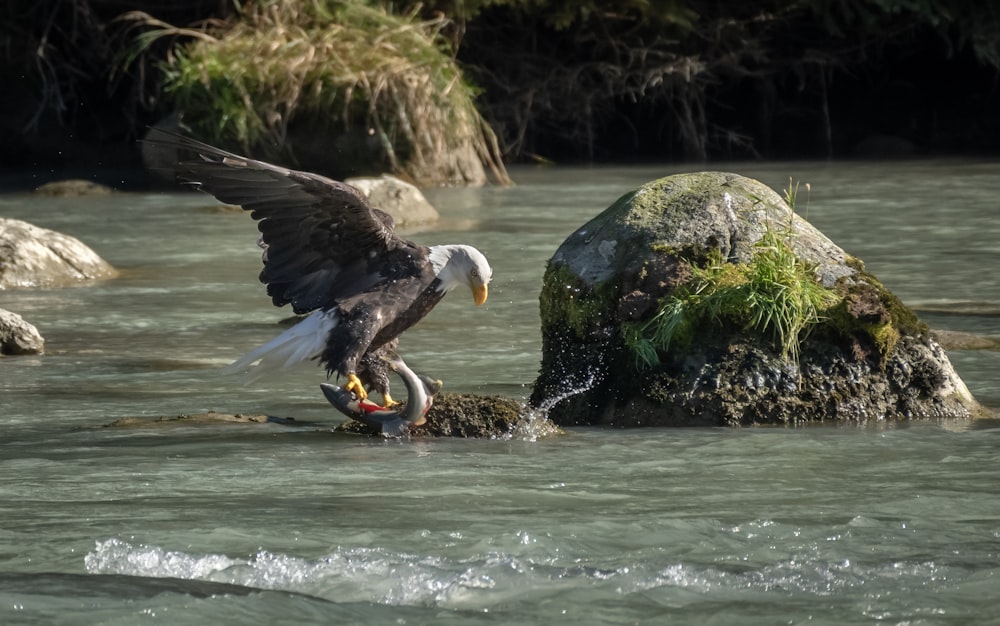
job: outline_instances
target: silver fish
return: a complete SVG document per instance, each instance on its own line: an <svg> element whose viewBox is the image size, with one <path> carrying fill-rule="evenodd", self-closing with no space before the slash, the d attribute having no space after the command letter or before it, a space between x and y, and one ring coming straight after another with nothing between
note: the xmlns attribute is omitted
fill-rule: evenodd
<svg viewBox="0 0 1000 626"><path fill-rule="evenodd" d="M402 437L410 426L418 426L426 423L426 415L433 403L433 396L441 389L441 382L417 374L399 357L388 359L391 369L399 375L407 390L408 399L405 406L400 410L379 405L367 399L361 400L354 394L339 386L323 382L320 386L326 398L338 411L351 418L373 426L380 426L382 435L386 437Z"/></svg>

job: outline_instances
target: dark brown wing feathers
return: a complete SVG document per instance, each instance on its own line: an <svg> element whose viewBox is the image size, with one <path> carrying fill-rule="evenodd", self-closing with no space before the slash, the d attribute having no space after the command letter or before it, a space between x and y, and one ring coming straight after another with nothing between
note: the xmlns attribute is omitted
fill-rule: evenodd
<svg viewBox="0 0 1000 626"><path fill-rule="evenodd" d="M376 283L388 260L403 250L420 255L422 250L397 237L393 230L393 220L389 215L370 206L365 196L352 186L314 174L287 169L240 156L182 136L154 130L147 139L149 143L196 155L191 159L182 159L177 170L178 179L194 184L224 202L241 206L258 222L262 245L264 266L260 278L276 306L290 303L298 314L335 304L339 299L358 293Z"/></svg>

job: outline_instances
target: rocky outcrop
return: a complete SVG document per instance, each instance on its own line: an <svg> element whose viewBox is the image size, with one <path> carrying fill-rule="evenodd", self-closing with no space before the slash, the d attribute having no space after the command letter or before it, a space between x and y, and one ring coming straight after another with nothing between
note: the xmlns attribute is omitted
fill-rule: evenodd
<svg viewBox="0 0 1000 626"><path fill-rule="evenodd" d="M706 172L677 175L652 182L628 194L570 236L548 263L540 299L543 340L542 366L530 402L549 408L549 417L558 424L647 425L733 425L922 417L967 417L981 410L924 324L856 260L802 219L775 192L759 182L733 174Z"/></svg>
<svg viewBox="0 0 1000 626"><path fill-rule="evenodd" d="M425 224L436 221L440 217L438 213L417 187L388 174L377 177L348 178L345 182L361 190L368 198L372 205L390 214L393 218L397 227L405 227Z"/></svg>
<svg viewBox="0 0 1000 626"><path fill-rule="evenodd" d="M32 225L24 221L0 218L0 289L31 287L60 287L78 283L82 281L114 277L118 272L92 250L76 238Z"/></svg>
<svg viewBox="0 0 1000 626"><path fill-rule="evenodd" d="M25 321L20 315L0 308L0 355L41 354L44 349L44 340L35 326Z"/></svg>

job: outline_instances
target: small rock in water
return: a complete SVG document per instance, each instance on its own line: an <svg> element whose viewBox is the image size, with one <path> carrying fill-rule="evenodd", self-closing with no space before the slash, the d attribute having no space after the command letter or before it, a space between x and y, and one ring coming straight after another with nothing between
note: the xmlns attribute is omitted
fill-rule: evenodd
<svg viewBox="0 0 1000 626"><path fill-rule="evenodd" d="M43 352L44 346L44 340L36 327L23 319L20 315L0 308L0 355L10 355L39 354Z"/></svg>
<svg viewBox="0 0 1000 626"><path fill-rule="evenodd" d="M101 195L110 195L114 190L110 187L89 180L81 179L69 179L45 183L34 190L36 194L47 196L62 197L67 197Z"/></svg>
<svg viewBox="0 0 1000 626"><path fill-rule="evenodd" d="M213 411L203 413L187 414L172 416L133 417L123 417L102 426L106 428L137 428L200 424L239 423L245 423L258 424L279 421L266 415L250 415L221 413Z"/></svg>
<svg viewBox="0 0 1000 626"><path fill-rule="evenodd" d="M426 417L427 421L424 425L409 428L408 437L447 437L496 439L514 436L522 422L524 407L517 401L500 396L484 396L472 394L439 393L434 399L434 403ZM382 435L380 429L350 419L337 427L335 431L378 436ZM532 438L562 432L552 424L551 430L537 429Z"/></svg>

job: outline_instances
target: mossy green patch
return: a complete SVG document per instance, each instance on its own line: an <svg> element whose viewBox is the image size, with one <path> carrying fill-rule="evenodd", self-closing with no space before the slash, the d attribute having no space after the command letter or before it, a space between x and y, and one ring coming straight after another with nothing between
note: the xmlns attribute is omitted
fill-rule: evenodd
<svg viewBox="0 0 1000 626"><path fill-rule="evenodd" d="M587 286L563 264L550 264L546 271L540 296L541 318L543 324L556 324L567 328L580 338L589 336L604 324L614 309L613 302L617 290L611 284L603 284L592 288Z"/></svg>
<svg viewBox="0 0 1000 626"><path fill-rule="evenodd" d="M922 336L929 333L929 327L908 307L876 278L865 269L863 262L852 257L847 262L857 273L849 280L842 280L837 288L843 297L840 305L830 311L829 327L845 336L856 336L867 337L877 349L884 363L903 336ZM881 314L877 319L866 318L850 311L847 305L852 298L865 298L874 301Z"/></svg>
<svg viewBox="0 0 1000 626"><path fill-rule="evenodd" d="M623 341L631 348L639 363L649 366L659 362L659 354L667 352L673 345L687 346L697 330L710 326L727 326L771 334L783 357L797 363L800 343L811 329L825 319L825 312L841 300L835 291L825 288L816 281L813 268L802 262L794 253L784 238L786 234L769 229L756 245L756 253L748 264L725 263L717 253L704 266L696 267L693 279L662 300L653 318L641 324L631 324L623 327Z"/></svg>
<svg viewBox="0 0 1000 626"><path fill-rule="evenodd" d="M614 206L625 200L630 204L626 222L639 229L654 232L658 229L653 226L662 222L675 222L677 217L691 212L693 207L703 206L718 190L719 178L711 173L705 173L700 176L686 178L682 187L672 176L647 183L634 192L622 197Z"/></svg>

